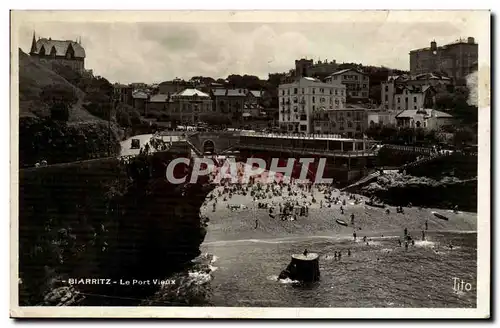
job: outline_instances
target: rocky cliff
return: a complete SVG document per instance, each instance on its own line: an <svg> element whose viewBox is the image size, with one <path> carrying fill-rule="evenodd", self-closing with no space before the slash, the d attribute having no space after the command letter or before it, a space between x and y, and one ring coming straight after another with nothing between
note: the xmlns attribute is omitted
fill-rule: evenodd
<svg viewBox="0 0 500 328"><path fill-rule="evenodd" d="M205 224L200 220L199 209L211 187L203 185L172 185L165 180L165 164L178 154L165 153L139 157L128 163L123 163L116 159L107 159L21 170L19 174L19 267L20 305L54 305L58 304L83 305L137 305L157 290L157 286L145 285L126 288L117 284L82 284L69 286L68 279L89 278L110 279L114 281L162 279L193 266L191 260L200 254L199 247L205 236Z"/></svg>

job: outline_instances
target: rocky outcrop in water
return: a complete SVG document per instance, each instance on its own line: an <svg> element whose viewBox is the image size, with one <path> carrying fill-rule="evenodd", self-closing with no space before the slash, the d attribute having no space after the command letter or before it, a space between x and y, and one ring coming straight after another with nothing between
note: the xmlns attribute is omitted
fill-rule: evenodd
<svg viewBox="0 0 500 328"><path fill-rule="evenodd" d="M377 178L376 182L370 184L360 189L360 193L369 196L375 196L389 204L406 206L410 202L416 206L444 208L450 208L457 204L460 209L475 212L477 211L477 178L464 180L453 177L445 177L440 180L436 180L424 177L418 177L393 172L395 173L387 173Z"/></svg>

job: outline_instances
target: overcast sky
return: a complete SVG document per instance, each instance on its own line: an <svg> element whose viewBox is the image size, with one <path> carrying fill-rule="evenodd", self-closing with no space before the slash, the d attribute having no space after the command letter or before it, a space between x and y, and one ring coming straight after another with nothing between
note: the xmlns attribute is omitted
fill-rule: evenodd
<svg viewBox="0 0 500 328"><path fill-rule="evenodd" d="M353 62L409 70L409 51L416 48L427 47L433 38L440 44L451 42L461 37L474 36L479 43L477 34L473 36L466 22L396 23L343 22L333 23L154 23L61 22L57 23L37 22L23 22L19 27L19 47L29 53L33 29L37 36L55 39L75 39L81 36L86 52L86 68L94 70L94 74L103 76L112 82L139 82L154 83L172 79L176 77L188 79L194 75L210 76L216 78L225 77L230 74L251 74L266 79L269 72L284 72L294 67L294 60L303 57L325 60L335 59L338 63Z"/></svg>

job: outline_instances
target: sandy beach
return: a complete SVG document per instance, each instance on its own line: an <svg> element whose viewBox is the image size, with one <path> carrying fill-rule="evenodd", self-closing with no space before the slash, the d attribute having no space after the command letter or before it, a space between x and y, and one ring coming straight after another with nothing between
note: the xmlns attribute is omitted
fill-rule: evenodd
<svg viewBox="0 0 500 328"><path fill-rule="evenodd" d="M370 206L365 204L369 199L361 195L352 194L358 201L357 205L353 199L349 199L349 195L333 188L327 198L334 199L338 197L341 203L328 205L323 186L313 186L310 192L292 184L290 194L285 187L282 195L277 197L273 196L256 200L250 195L233 194L231 197L223 192L224 187L220 186L211 192L215 197L222 193L222 197L217 197L215 212L213 206L214 200L208 201L200 212L210 219L208 233L205 242L232 240L236 238L260 238L314 236L343 239L352 238L355 231L358 238L366 237L380 237L392 235L402 235L405 228L417 239L421 239L421 232L424 228L427 220L427 232L474 232L477 228L477 213L463 212L459 211L455 213L451 210L414 207L404 207L404 213L397 213L396 207L388 206L384 209ZM286 201L297 202L299 206L305 205L309 206L308 216L296 216L296 220L292 221L270 217L268 209L258 207L258 203L273 205L275 214L278 206ZM435 217L433 211L449 217L448 221ZM344 220L349 226L337 224L336 219ZM351 224L351 217L354 213L354 224ZM344 210L344 214L340 211L341 206ZM241 207L235 209L227 208L232 207ZM388 208L390 213L385 213Z"/></svg>

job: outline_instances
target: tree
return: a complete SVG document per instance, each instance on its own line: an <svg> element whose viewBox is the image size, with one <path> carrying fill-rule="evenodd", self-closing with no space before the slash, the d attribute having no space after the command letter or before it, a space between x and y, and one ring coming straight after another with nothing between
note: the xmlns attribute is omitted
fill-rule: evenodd
<svg viewBox="0 0 500 328"><path fill-rule="evenodd" d="M52 105L50 109L51 113L51 119L55 121L67 122L69 119L69 110L67 105L63 103L56 103Z"/></svg>
<svg viewBox="0 0 500 328"><path fill-rule="evenodd" d="M130 115L125 111L119 111L117 114L117 121L120 126L125 127L129 127L132 125Z"/></svg>
<svg viewBox="0 0 500 328"><path fill-rule="evenodd" d="M76 95L75 89L61 84L51 84L42 88L40 95L40 99L46 104L50 106L56 103L62 103L67 105L68 107L71 106L77 102L78 98Z"/></svg>

